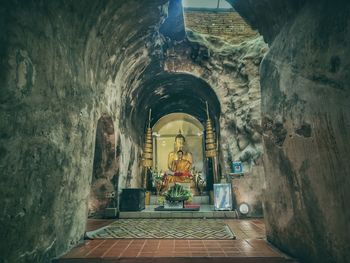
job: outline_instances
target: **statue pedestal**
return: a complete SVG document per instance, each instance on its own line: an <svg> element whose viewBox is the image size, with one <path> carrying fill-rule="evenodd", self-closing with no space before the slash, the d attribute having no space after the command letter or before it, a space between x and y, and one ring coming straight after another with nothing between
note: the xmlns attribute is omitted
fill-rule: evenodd
<svg viewBox="0 0 350 263"><path fill-rule="evenodd" d="M170 202L166 200L165 200L164 204L164 208L169 209L180 209L184 207L184 202L182 201Z"/></svg>
<svg viewBox="0 0 350 263"><path fill-rule="evenodd" d="M205 205L209 205L210 204L210 200L209 195L204 195L200 196L194 196L190 199L192 199L191 204ZM152 195L150 199L150 204L153 205L163 205L163 202L159 203L158 201L159 197L155 195ZM187 201L186 202L187 204Z"/></svg>

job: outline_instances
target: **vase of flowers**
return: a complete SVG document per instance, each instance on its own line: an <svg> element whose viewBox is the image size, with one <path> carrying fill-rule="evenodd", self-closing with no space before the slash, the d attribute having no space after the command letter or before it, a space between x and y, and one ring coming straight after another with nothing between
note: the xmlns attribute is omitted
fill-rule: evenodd
<svg viewBox="0 0 350 263"><path fill-rule="evenodd" d="M163 186L163 183L164 179L162 171L159 172L156 167L156 169L153 172L152 170L153 185L156 189L156 193L158 197L159 196Z"/></svg>
<svg viewBox="0 0 350 263"><path fill-rule="evenodd" d="M183 203L191 197L190 191L187 190L183 188L183 186L179 184L176 184L170 188L165 194L164 196L165 198L165 208L183 208Z"/></svg>

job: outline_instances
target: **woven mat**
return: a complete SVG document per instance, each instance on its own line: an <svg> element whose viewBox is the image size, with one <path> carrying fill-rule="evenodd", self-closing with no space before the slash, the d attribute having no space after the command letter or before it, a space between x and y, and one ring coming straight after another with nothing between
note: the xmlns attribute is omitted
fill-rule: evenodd
<svg viewBox="0 0 350 263"><path fill-rule="evenodd" d="M217 219L120 219L107 226L94 231L87 232L87 236L92 239L110 239L108 238L125 239L129 238L136 239L235 239L235 237L228 226L221 220Z"/></svg>

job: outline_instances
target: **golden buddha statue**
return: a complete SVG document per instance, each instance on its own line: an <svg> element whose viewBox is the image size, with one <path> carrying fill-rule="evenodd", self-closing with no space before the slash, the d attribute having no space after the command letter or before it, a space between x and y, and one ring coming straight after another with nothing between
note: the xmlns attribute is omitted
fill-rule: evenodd
<svg viewBox="0 0 350 263"><path fill-rule="evenodd" d="M175 172L173 173L178 173L189 174L190 172L191 167L191 163L187 160L183 159L183 151L181 150L180 149L177 153L177 159L172 161L171 167L171 171Z"/></svg>
<svg viewBox="0 0 350 263"><path fill-rule="evenodd" d="M190 171L192 167L192 154L185 150L185 138L179 130L179 134L175 138L174 151L169 153L168 158L168 167L169 171L167 177L167 184L172 183L188 183L192 182L192 176Z"/></svg>
<svg viewBox="0 0 350 263"><path fill-rule="evenodd" d="M175 138L174 147L174 151L170 152L168 156L168 169L174 172L175 172L173 165L174 161L178 160L179 158L178 151L180 151L181 149L182 154L181 156L183 160L185 160L189 162L190 164L190 166L188 170L189 171L191 167L193 162L192 155L190 152L186 151L185 150L185 138L181 133L181 131L179 131L179 133Z"/></svg>

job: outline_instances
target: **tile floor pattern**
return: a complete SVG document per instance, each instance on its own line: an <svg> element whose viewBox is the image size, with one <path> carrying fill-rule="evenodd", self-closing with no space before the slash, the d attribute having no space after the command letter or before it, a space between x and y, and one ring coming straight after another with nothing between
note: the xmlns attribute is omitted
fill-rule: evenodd
<svg viewBox="0 0 350 263"><path fill-rule="evenodd" d="M114 238L126 238L147 239L151 238L158 239L196 239L200 240L205 239L234 239L235 237L228 226L223 220L217 219L156 219L158 220L150 219L120 219L122 220L117 220L111 224L98 230L87 233L87 236L92 239L99 239L103 238L107 239Z"/></svg>
<svg viewBox="0 0 350 263"><path fill-rule="evenodd" d="M170 239L107 239L89 240L75 248L61 258L55 261L57 263L68 263L79 262L83 263L122 262L140 262L173 263L177 262L185 263L189 262L194 263L238 262L243 263L267 262L272 263L292 262L297 263L296 261L287 257L267 243L263 238L265 230L264 224L262 220L225 220L232 230L237 233L237 240L192 240ZM88 230L102 226L111 221L101 220L89 220Z"/></svg>

